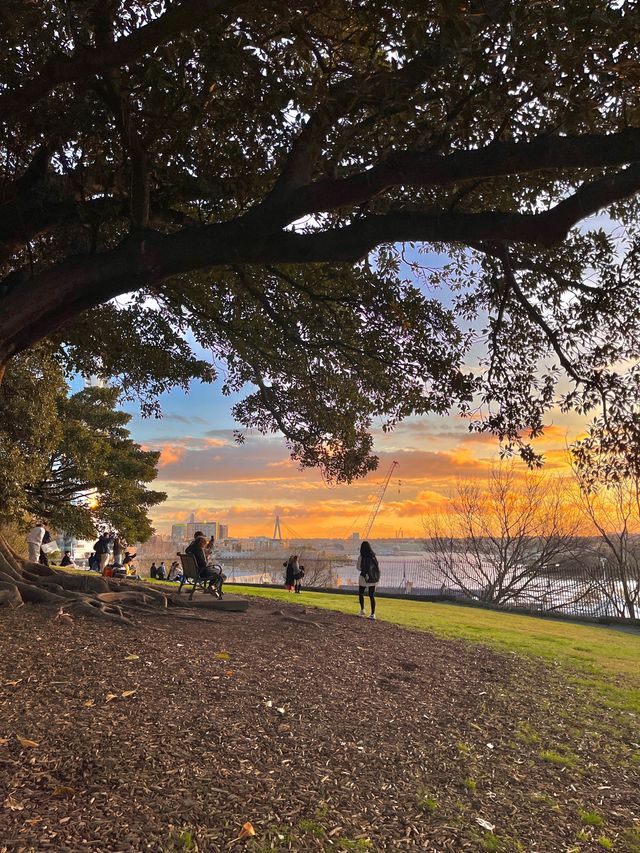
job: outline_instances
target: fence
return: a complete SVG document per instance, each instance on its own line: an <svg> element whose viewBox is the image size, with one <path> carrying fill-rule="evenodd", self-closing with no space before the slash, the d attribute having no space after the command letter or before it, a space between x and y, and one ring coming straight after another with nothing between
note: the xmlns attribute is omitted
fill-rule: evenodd
<svg viewBox="0 0 640 853"><path fill-rule="evenodd" d="M597 567L565 568L549 566L540 571L530 572L523 566L501 571L486 564L480 572L462 555L444 568L428 558L399 559L380 557L381 579L378 590L391 593L434 597L475 599L482 602L540 612L555 612L579 616L636 618L640 617L640 570L630 566L623 572L601 561ZM305 559L305 586L341 589L356 589L358 581L354 563L343 559L312 559ZM229 583L282 583L283 569L278 558L233 558L223 560Z"/></svg>

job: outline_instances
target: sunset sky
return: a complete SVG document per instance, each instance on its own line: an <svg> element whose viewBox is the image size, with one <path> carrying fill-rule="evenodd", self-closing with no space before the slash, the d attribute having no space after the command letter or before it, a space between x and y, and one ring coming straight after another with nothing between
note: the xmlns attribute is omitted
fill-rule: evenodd
<svg viewBox="0 0 640 853"><path fill-rule="evenodd" d="M244 445L235 444L229 402L215 386L193 385L189 395L174 391L163 398L164 417L160 420L142 420L133 405L127 408L135 415L131 425L133 438L150 448L161 450L158 487L168 492L168 501L153 511L153 520L159 534L168 532L173 521L184 521L193 510L198 521L213 520L229 524L231 536L272 535L276 511L281 515L284 537L344 537L363 529L375 495L393 459L399 462L374 529L373 537L393 536L401 529L406 537L423 534L423 519L444 501L459 477L482 477L497 458L498 445L495 438L468 432L468 422L458 417L432 417L407 420L388 435L377 431L375 446L380 459L379 471L349 486L328 487L317 470L300 471L290 459L283 438L248 434ZM535 444L545 455L548 470L565 467L565 445L583 431L584 420L556 412L550 419L545 436Z"/></svg>
<svg viewBox="0 0 640 853"><path fill-rule="evenodd" d="M235 444L230 408L236 398L223 398L219 387L193 383L189 394L174 390L161 398L164 417L160 420L142 420L134 403L126 407L134 417L131 424L132 436L144 446L161 451L158 487L168 492L168 501L152 511L157 533L169 533L171 522L185 521L193 510L198 521L213 520L229 524L231 536L272 535L276 512L281 515L284 536L319 537L345 537L363 530L375 496L393 459L399 462L372 534L379 537L393 536L402 529L404 536L423 535L423 519L446 500L459 477L482 477L498 458L498 441L493 437L469 432L469 422L455 416L414 418L403 423L391 433L375 432L375 449L380 458L379 471L349 486L330 487L316 470L300 471L290 459L282 436L247 435L244 445ZM566 445L585 432L585 419L574 414L563 414L556 410L546 420L548 427L534 446L545 455L547 471L566 468ZM426 268L439 268L448 260L445 255L425 254L406 248L405 261L417 261ZM478 345L469 353L468 368L473 370L482 351ZM589 219L585 226L607 225L607 221L598 216ZM438 295L445 305L452 305L446 290L440 289ZM406 263L401 273L415 279Z"/></svg>

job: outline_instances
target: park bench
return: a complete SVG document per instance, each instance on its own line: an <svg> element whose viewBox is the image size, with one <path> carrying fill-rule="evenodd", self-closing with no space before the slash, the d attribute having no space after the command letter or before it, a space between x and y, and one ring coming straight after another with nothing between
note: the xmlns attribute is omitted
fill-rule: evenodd
<svg viewBox="0 0 640 853"><path fill-rule="evenodd" d="M213 584L213 591L218 598L222 598L222 590L214 582L211 577L201 577L198 568L195 558L192 554L186 553L178 553L181 562L183 575L178 592L180 595L183 585L188 584L192 586L189 596L191 600L197 588L200 587L205 591ZM219 573L221 578L223 577L221 566L218 565L211 567L216 569Z"/></svg>

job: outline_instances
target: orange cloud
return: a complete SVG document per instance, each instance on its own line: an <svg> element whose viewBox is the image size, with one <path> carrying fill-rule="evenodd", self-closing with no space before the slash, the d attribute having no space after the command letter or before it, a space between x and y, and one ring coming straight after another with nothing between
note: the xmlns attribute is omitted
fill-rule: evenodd
<svg viewBox="0 0 640 853"><path fill-rule="evenodd" d="M185 448L177 445L173 445L165 444L161 449L158 465L159 468L163 468L167 466L176 464L182 459L185 453Z"/></svg>

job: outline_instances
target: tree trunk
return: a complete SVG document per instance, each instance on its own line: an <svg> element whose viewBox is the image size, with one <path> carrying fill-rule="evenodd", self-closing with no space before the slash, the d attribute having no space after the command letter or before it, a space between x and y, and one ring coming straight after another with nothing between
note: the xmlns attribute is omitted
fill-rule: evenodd
<svg viewBox="0 0 640 853"><path fill-rule="evenodd" d="M18 556L0 534L0 607L18 608L25 604L37 604L56 608L61 616L83 615L103 618L123 624L132 625L131 618L123 608L123 604L137 611L141 609L167 609L167 597L160 591L153 589L140 589L139 585L105 578L99 575L73 574L37 564Z"/></svg>

